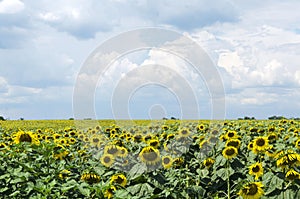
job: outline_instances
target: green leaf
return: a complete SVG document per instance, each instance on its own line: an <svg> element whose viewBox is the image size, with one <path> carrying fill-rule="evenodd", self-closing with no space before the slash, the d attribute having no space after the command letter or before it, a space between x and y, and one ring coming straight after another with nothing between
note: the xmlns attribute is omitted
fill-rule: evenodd
<svg viewBox="0 0 300 199"><path fill-rule="evenodd" d="M147 171L147 167L143 164L135 164L131 169L128 174L129 174L130 178L133 179L139 177L139 176Z"/></svg>
<svg viewBox="0 0 300 199"><path fill-rule="evenodd" d="M5 188L0 188L0 193L2 193L10 189L7 187L3 187Z"/></svg>
<svg viewBox="0 0 300 199"><path fill-rule="evenodd" d="M147 183L143 183L145 184L138 184L127 188L128 191L133 195L139 196L140 197L147 196L151 196L153 194L153 190L155 190Z"/></svg>
<svg viewBox="0 0 300 199"><path fill-rule="evenodd" d="M85 196L89 197L90 196L90 192L91 192L89 188L88 189L88 184L86 183L82 183L82 185L81 183L79 187L78 185L78 188L80 192L81 193Z"/></svg>
<svg viewBox="0 0 300 199"><path fill-rule="evenodd" d="M219 155L219 157L218 155L214 164L214 167L217 168L221 166L224 166L226 163L226 159L221 155Z"/></svg>

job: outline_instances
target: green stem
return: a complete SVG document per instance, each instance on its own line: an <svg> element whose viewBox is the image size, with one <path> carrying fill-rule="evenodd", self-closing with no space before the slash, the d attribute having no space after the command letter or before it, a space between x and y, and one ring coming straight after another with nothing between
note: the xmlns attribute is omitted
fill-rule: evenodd
<svg viewBox="0 0 300 199"><path fill-rule="evenodd" d="M230 164L229 166L229 160L227 160L227 165L226 163L227 167L227 195L228 199L230 199L230 172L229 168Z"/></svg>

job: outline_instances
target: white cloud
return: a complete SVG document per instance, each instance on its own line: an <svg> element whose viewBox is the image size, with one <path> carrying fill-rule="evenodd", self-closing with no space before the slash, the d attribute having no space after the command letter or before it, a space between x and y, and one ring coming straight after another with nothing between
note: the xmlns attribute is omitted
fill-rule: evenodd
<svg viewBox="0 0 300 199"><path fill-rule="evenodd" d="M0 93L6 93L8 90L8 83L5 78L0 76Z"/></svg>
<svg viewBox="0 0 300 199"><path fill-rule="evenodd" d="M40 13L39 16L42 20L46 21L51 22L59 21L60 20L60 16L57 15L51 12L46 12L44 13Z"/></svg>
<svg viewBox="0 0 300 199"><path fill-rule="evenodd" d="M5 14L13 14L19 12L23 10L25 6L23 2L19 0L2 0L0 3L0 13Z"/></svg>

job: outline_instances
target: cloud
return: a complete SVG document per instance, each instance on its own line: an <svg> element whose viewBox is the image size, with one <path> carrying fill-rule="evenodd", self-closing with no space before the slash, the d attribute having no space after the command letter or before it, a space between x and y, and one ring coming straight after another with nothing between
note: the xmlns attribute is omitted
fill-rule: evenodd
<svg viewBox="0 0 300 199"><path fill-rule="evenodd" d="M25 6L23 2L18 0L2 0L0 3L0 14L13 14L19 12L23 10Z"/></svg>

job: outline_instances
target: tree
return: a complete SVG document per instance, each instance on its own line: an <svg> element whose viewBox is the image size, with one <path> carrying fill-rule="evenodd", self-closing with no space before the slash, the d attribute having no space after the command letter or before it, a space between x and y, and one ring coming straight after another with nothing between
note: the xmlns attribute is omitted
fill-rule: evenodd
<svg viewBox="0 0 300 199"><path fill-rule="evenodd" d="M5 118L2 116L0 116L0 121L5 121Z"/></svg>

